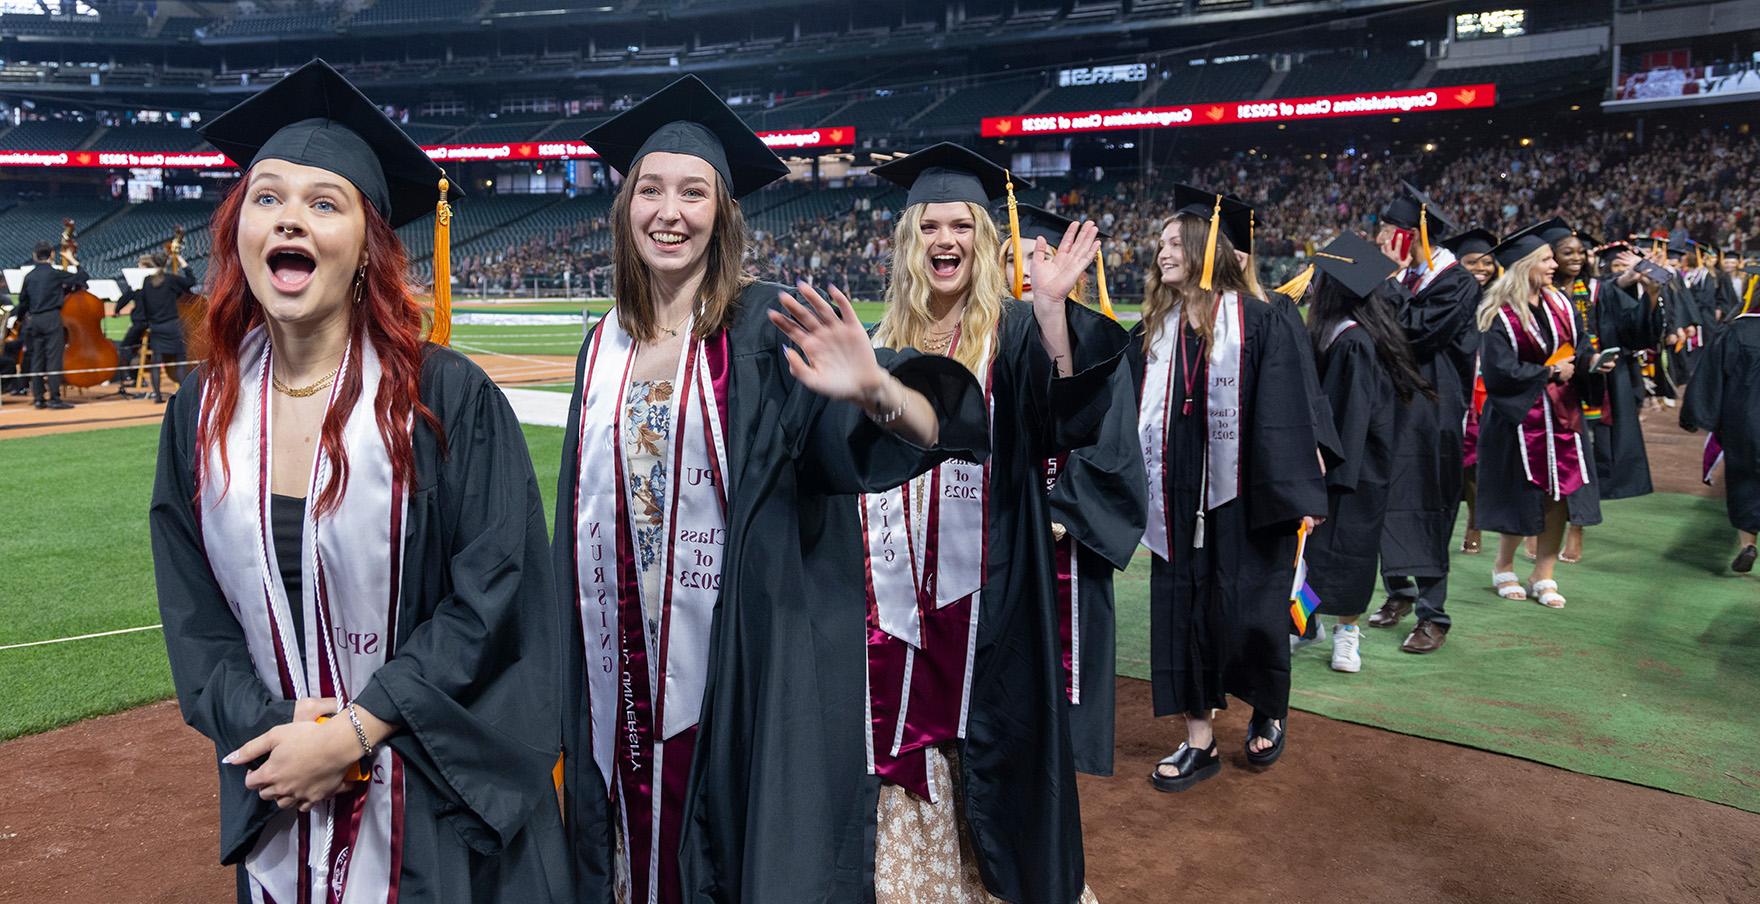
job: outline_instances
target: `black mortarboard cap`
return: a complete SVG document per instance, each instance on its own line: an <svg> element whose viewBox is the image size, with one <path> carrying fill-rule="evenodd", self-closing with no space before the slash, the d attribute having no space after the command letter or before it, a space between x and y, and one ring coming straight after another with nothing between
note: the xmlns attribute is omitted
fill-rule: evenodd
<svg viewBox="0 0 1760 904"><path fill-rule="evenodd" d="M313 60L209 122L199 130L205 139L246 169L263 159L278 159L334 172L355 186L366 200L395 227L435 211L442 171L414 141L362 93L322 59ZM453 199L462 193L453 185L448 194Z"/></svg>
<svg viewBox="0 0 1760 904"><path fill-rule="evenodd" d="M1548 231L1563 223L1557 217L1531 225L1509 236L1493 249L1493 253L1499 265L1507 269L1531 254L1550 245L1543 235Z"/></svg>
<svg viewBox="0 0 1760 904"><path fill-rule="evenodd" d="M969 149L950 142L942 142L872 169L872 174L908 189L906 207L930 203L964 201L988 208L992 200L1003 196L1010 178L1007 170ZM1031 183L1017 176L1011 178L1017 189L1033 187Z"/></svg>
<svg viewBox="0 0 1760 904"><path fill-rule="evenodd" d="M1066 234L1069 226L1076 221L1034 205L1016 203L1022 241L1029 244L1039 237L1044 237L1052 248L1056 248ZM1005 202L993 206L992 213L1000 222L1002 231L1007 232L1007 208ZM1102 231L1098 234L1102 238L1112 238L1109 233Z"/></svg>
<svg viewBox="0 0 1760 904"><path fill-rule="evenodd" d="M1220 217L1221 230L1237 251L1252 254L1255 210L1244 202L1231 196L1183 184L1174 184L1173 189L1173 201L1176 215L1192 215L1209 222L1219 200L1221 204Z"/></svg>
<svg viewBox="0 0 1760 904"><path fill-rule="evenodd" d="M1454 231L1457 227L1455 223L1442 214L1436 202L1409 182L1402 179L1400 193L1390 200L1380 215L1381 220L1403 229L1418 229L1423 217L1434 223L1438 232Z"/></svg>
<svg viewBox="0 0 1760 904"><path fill-rule="evenodd" d="M1490 253L1497 243L1497 237L1488 230L1481 228L1474 228L1442 239L1440 244L1454 254L1457 259L1469 255Z"/></svg>
<svg viewBox="0 0 1760 904"><path fill-rule="evenodd" d="M1359 298L1367 297L1399 268L1376 245L1353 232L1347 230L1314 255L1314 266L1332 280L1337 280L1352 295Z"/></svg>
<svg viewBox="0 0 1760 904"><path fill-rule="evenodd" d="M1686 255L1690 250L1689 240L1677 240L1670 238L1667 243L1667 251L1668 255L1677 257Z"/></svg>
<svg viewBox="0 0 1760 904"><path fill-rule="evenodd" d="M1633 250L1632 245L1625 241L1614 241L1594 248L1593 252L1603 263L1610 262L1622 253Z"/></svg>
<svg viewBox="0 0 1760 904"><path fill-rule="evenodd" d="M1596 238L1586 232L1567 223L1560 218L1556 217L1542 224L1541 237L1550 244L1554 244L1566 238L1575 237L1588 249L1600 244Z"/></svg>
<svg viewBox="0 0 1760 904"><path fill-rule="evenodd" d="M733 197L741 198L787 175L789 167L776 156L719 96L696 76L687 74L634 106L581 136L607 164L627 176L642 157L655 152L683 154L704 160L714 168Z"/></svg>

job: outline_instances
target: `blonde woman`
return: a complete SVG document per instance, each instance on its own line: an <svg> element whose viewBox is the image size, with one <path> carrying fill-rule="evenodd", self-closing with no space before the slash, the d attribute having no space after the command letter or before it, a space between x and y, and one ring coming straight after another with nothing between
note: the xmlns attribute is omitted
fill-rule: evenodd
<svg viewBox="0 0 1760 904"><path fill-rule="evenodd" d="M1155 715L1184 717L1186 742L1159 763L1149 777L1159 791L1180 792L1218 773L1221 761L1211 725L1211 714L1232 695L1254 708L1245 749L1250 764L1268 768L1285 750L1289 681L1288 609L1298 528L1323 520L1328 504L1307 397L1293 388L1303 385L1301 345L1308 342L1277 309L1252 297L1234 250L1249 230L1246 217L1216 193L1176 185L1175 214L1164 222L1140 324L1133 332L1140 391L1139 436L1148 476L1149 517L1143 543L1153 552L1150 593L1152 686Z"/></svg>
<svg viewBox="0 0 1760 904"><path fill-rule="evenodd" d="M1478 527L1501 534L1492 579L1499 596L1511 600L1533 599L1548 608L1562 608L1566 603L1553 576L1569 514L1569 497L1590 487L1594 468L1581 407L1580 378L1588 375L1595 358L1581 313L1551 284L1558 267L1552 246L1542 235L1559 221L1539 223L1509 237L1493 251L1505 273L1490 285L1477 312L1477 324L1484 337L1481 347L1481 369L1488 397L1479 424L1477 510ZM1513 571L1513 557L1524 536L1537 536L1538 557L1526 588Z"/></svg>
<svg viewBox="0 0 1760 904"><path fill-rule="evenodd" d="M1022 266L1034 283L1032 304L1004 300L1010 286L987 205L1005 192L1006 173L970 150L944 143L875 169L875 174L910 189L905 209L897 220L886 311L873 339L878 346L949 355L970 370L985 388L993 456L983 465L948 463L894 492L863 495L858 504L867 529L869 769L881 779L876 819L875 898L880 904L923 901L1073 902L1092 898L1085 890L1080 822L1068 733L1054 589L1052 518L1043 484L1046 459L1097 441L1128 338L1115 323L1067 298L1098 247L1096 225L1068 226L1054 256L1040 237Z"/></svg>

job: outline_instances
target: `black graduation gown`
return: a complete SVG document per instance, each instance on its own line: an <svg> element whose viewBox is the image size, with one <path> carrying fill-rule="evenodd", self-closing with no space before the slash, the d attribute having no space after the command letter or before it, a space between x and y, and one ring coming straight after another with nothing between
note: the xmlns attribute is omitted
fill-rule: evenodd
<svg viewBox="0 0 1760 904"><path fill-rule="evenodd" d="M1760 532L1760 315L1733 317L1707 351L1698 377L1688 386L1681 410L1680 425L1688 431L1703 429L1715 433L1724 450L1723 478L1726 485L1726 504L1731 526L1753 533Z"/></svg>
<svg viewBox="0 0 1760 904"><path fill-rule="evenodd" d="M1423 290L1404 299L1397 310L1419 369L1439 394L1436 402L1420 396L1398 410L1395 423L1396 453L1379 553L1382 575L1437 578L1448 574L1450 541L1461 500L1464 424L1471 375L1463 376L1462 367L1473 342L1460 334L1473 329L1473 319L1480 297L1480 286L1464 267L1457 264L1444 268Z"/></svg>
<svg viewBox="0 0 1760 904"><path fill-rule="evenodd" d="M1202 403L1187 417L1177 401L1170 407L1164 484L1148 490L1167 494L1173 561L1151 560L1150 637L1153 704L1155 715L1202 714L1210 708L1224 708L1229 694L1269 716L1286 716L1290 684L1288 635L1291 629L1288 609L1299 520L1327 511L1326 489L1314 452L1316 444L1308 400L1289 388L1304 385L1297 337L1272 307L1244 298L1239 496L1206 514L1204 546L1194 549L1195 514L1200 500L1206 432ZM1132 330L1131 361L1136 384L1141 387L1144 373L1143 324ZM1195 341L1184 331L1187 355L1198 353ZM1204 364L1194 385L1207 386L1207 359Z"/></svg>
<svg viewBox="0 0 1760 904"><path fill-rule="evenodd" d="M1308 396L1310 412L1317 443L1329 469L1341 463L1345 455L1343 445L1336 431L1334 413L1327 395L1320 382L1311 343L1308 338L1306 324L1293 298L1273 291L1270 303L1285 320L1292 333L1301 358L1305 392Z"/></svg>
<svg viewBox="0 0 1760 904"><path fill-rule="evenodd" d="M1077 900L1085 883L1081 825L1070 743L1055 601L1050 508L1044 490L1042 464L1048 456L1099 442L1113 396L1108 390L1124 356L1129 337L1116 323L1075 302L1064 303L1074 357L1072 377L1057 379L1030 305L1006 299L992 370L993 403L986 566L966 734L959 757L965 792L965 817L984 883L993 895L1019 904L1061 904Z"/></svg>
<svg viewBox="0 0 1760 904"><path fill-rule="evenodd" d="M1518 428L1539 400L1550 378L1550 370L1542 364L1520 361L1501 318L1496 318L1485 332L1480 362L1488 396L1481 416L1478 458L1477 525L1484 531L1525 536L1537 536L1544 528L1544 503L1550 498L1549 491L1529 481L1524 470L1522 442ZM1574 383L1580 392L1594 354L1585 341L1576 351ZM1582 465L1591 483L1564 498L1592 491L1594 466L1585 419L1578 435L1584 437ZM1542 309L1533 314L1538 328L1549 344L1555 346L1552 318ZM1578 335L1586 332L1582 316L1572 309Z"/></svg>
<svg viewBox="0 0 1760 904"><path fill-rule="evenodd" d="M1654 492L1641 423L1641 407L1644 396L1643 376L1635 352L1659 345L1662 327L1660 310L1641 299L1635 286L1631 290L1620 288L1612 278L1603 280L1598 302L1591 308L1589 323L1602 348L1621 347L1614 371L1587 382L1590 393L1600 393L1601 418L1591 422L1599 499L1609 500L1638 497Z"/></svg>
<svg viewBox="0 0 1760 904"><path fill-rule="evenodd" d="M1052 520L1064 525L1068 533L1060 545L1069 545L1076 559L1078 600L1080 605L1079 646L1082 681L1080 703L1070 707L1069 722L1076 771L1099 776L1113 774L1116 659L1115 572L1127 568L1142 538L1146 520L1146 476L1136 429L1136 395L1128 368L1117 368L1111 382L1112 399L1097 443L1071 452L1049 494Z"/></svg>
<svg viewBox="0 0 1760 904"><path fill-rule="evenodd" d="M679 859L685 900L693 902L848 902L870 897L878 779L866 774L863 549L855 501L840 494L892 488L950 457L980 460L988 450L981 391L968 370L946 358L880 351L880 359L898 378L927 395L941 416L940 447L924 450L871 423L854 404L827 402L793 380L783 354L785 339L764 313L776 305L781 286L758 282L745 289L727 334L730 369L727 444L728 513L722 589L712 624L708 676L689 785ZM561 670L566 810L576 903L607 904L613 899L613 816L591 750L581 629L576 607L577 579L574 519L585 351L582 343L558 483L555 556L564 666Z"/></svg>
<svg viewBox="0 0 1760 904"><path fill-rule="evenodd" d="M1401 406L1390 376L1379 359L1373 339L1360 326L1347 329L1320 355L1321 379L1335 416L1338 435L1344 446L1344 463L1328 469L1325 476L1329 505L1326 522L1316 529L1307 544L1308 583L1321 600L1320 614L1352 616L1366 611L1377 582L1378 547L1385 518L1395 453L1397 409Z"/></svg>
<svg viewBox="0 0 1760 904"><path fill-rule="evenodd" d="M1663 286L1663 300L1666 331L1673 332L1681 330L1688 326L1697 326L1702 332L1709 330L1713 321L1709 311L1701 308L1699 292L1685 280L1684 276L1675 278ZM1676 351L1672 346L1667 348L1669 375L1678 388L1689 382L1701 350L1686 348Z"/></svg>
<svg viewBox="0 0 1760 904"><path fill-rule="evenodd" d="M405 902L534 902L564 900L567 862L550 773L559 749L553 677L557 650L551 613L555 603L542 505L522 431L502 393L474 363L447 348L426 347L419 396L443 424L443 440L416 418L413 442L417 481L408 501L394 653L355 700L372 713L404 727L388 742L406 764L404 843L398 899ZM251 665L243 629L230 611L208 565L194 509L193 471L201 379L187 380L166 408L150 520L157 588L173 678L185 721L214 741L217 759L293 716L293 701L276 701ZM218 763L222 863L239 864L242 902L242 861L277 808L243 785L247 767Z"/></svg>

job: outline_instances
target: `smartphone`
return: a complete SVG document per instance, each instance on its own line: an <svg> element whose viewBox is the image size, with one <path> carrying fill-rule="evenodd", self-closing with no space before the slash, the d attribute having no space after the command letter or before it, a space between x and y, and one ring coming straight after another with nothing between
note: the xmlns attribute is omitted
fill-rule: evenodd
<svg viewBox="0 0 1760 904"><path fill-rule="evenodd" d="M1624 350L1618 346L1603 349L1597 354L1593 362L1592 369L1598 370L1609 361L1615 359Z"/></svg>
<svg viewBox="0 0 1760 904"><path fill-rule="evenodd" d="M1392 243L1392 249L1397 257L1403 260L1410 256L1414 235L1413 230L1395 227Z"/></svg>
<svg viewBox="0 0 1760 904"><path fill-rule="evenodd" d="M1636 268L1639 274L1659 283L1668 283L1673 277L1672 271L1647 259L1642 259L1637 263Z"/></svg>

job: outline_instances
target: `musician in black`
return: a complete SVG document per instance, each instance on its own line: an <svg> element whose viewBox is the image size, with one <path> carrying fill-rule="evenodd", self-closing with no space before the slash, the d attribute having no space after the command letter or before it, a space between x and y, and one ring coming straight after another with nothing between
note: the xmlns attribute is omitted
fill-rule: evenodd
<svg viewBox="0 0 1760 904"><path fill-rule="evenodd" d="M178 305L179 299L193 289L195 281L187 272L171 273L166 271L167 257L163 251L152 255L151 265L157 270L145 278L140 289L132 292L137 309L144 312L148 333L147 343L154 359L150 374L153 401L162 403L161 375L166 368L158 365L164 362L177 362L183 359L185 352L184 340ZM185 369L180 365L173 368L173 379L181 381Z"/></svg>
<svg viewBox="0 0 1760 904"><path fill-rule="evenodd" d="M121 362L119 384L125 388L134 386L138 356L148 328L148 323L145 305L141 302L140 289L128 289L117 299L114 316L120 316L128 309L130 314L130 326L119 345ZM136 262L139 269L151 269L157 266L153 254L143 254Z"/></svg>
<svg viewBox="0 0 1760 904"><path fill-rule="evenodd" d="M64 272L49 265L55 247L47 242L38 242L33 251L33 266L24 276L20 294L20 306L27 318L23 332L27 351L26 372L39 374L31 378L31 387L35 408L66 409L74 407L60 399L61 376L66 340L61 311L66 293L85 283L84 271Z"/></svg>

